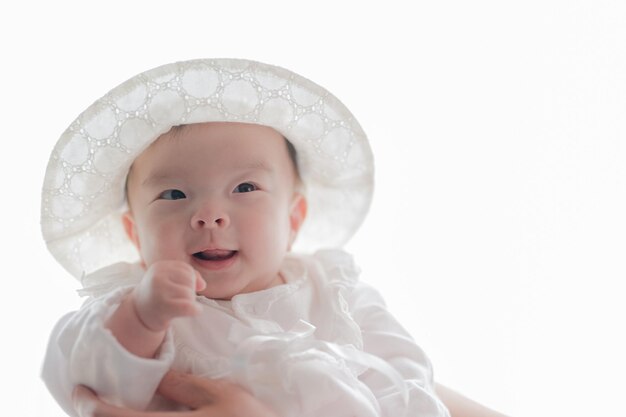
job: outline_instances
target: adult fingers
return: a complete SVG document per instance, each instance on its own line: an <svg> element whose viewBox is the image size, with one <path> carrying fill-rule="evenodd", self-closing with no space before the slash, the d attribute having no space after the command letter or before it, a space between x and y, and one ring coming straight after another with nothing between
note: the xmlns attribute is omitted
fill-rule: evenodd
<svg viewBox="0 0 626 417"><path fill-rule="evenodd" d="M140 411L116 407L105 403L97 397L93 391L83 386L78 386L74 389L72 397L74 408L79 417L211 417L211 414L200 413L200 411L162 412Z"/></svg>
<svg viewBox="0 0 626 417"><path fill-rule="evenodd" d="M176 402L195 409L212 404L226 395L225 390L229 384L225 381L208 379L172 370L170 370L162 379L158 389L160 394Z"/></svg>
<svg viewBox="0 0 626 417"><path fill-rule="evenodd" d="M227 381L217 379L213 380L174 371L169 371L162 380L158 390L160 394L170 399L194 409L198 412L198 417L277 417L276 413L265 404L261 402L240 386Z"/></svg>
<svg viewBox="0 0 626 417"><path fill-rule="evenodd" d="M94 417L94 412L98 404L98 399L92 391L87 388L83 386L79 386L74 389L72 396L73 405L75 410L80 417Z"/></svg>

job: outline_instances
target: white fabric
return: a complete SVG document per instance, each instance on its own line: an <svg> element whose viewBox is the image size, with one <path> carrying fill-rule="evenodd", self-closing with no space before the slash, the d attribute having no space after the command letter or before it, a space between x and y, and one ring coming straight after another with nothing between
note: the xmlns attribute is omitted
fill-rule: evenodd
<svg viewBox="0 0 626 417"><path fill-rule="evenodd" d="M349 255L340 251L319 251L314 256L291 255L286 259L282 271L286 284L253 293L236 295L231 301L219 301L198 297L203 307L200 316L175 320L156 359L139 358L127 352L103 325L130 287L119 288L100 297L90 298L81 310L63 317L52 334L42 375L51 392L67 413L73 415L70 397L73 386L80 383L89 386L107 401L138 409L158 407L160 403L153 396L160 380L170 367L211 378L226 377L242 385L285 417L394 416L448 416L448 412L435 395L431 365L424 353L385 308L384 302L377 291L358 280L358 272ZM101 273L91 291L102 289L107 273ZM118 265L111 276L118 276L123 267Z"/></svg>

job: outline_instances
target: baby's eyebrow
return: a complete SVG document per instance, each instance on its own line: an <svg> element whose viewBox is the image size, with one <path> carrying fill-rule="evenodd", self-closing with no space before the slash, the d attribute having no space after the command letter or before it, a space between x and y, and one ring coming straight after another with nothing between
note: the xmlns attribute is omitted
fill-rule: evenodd
<svg viewBox="0 0 626 417"><path fill-rule="evenodd" d="M148 186L178 179L180 179L180 175L174 175L167 173L156 173L148 176L142 181L141 186Z"/></svg>
<svg viewBox="0 0 626 417"><path fill-rule="evenodd" d="M274 170L272 166L263 160L256 160L254 161L248 161L244 163L238 164L233 168L240 170L259 170L271 172Z"/></svg>
<svg viewBox="0 0 626 417"><path fill-rule="evenodd" d="M185 175L185 173L175 173L177 174L166 172L155 172L150 174L141 182L141 186L151 186L169 182L180 181ZM233 172L238 171L264 171L268 173L274 172L274 169L272 165L263 160L254 160L252 161L245 161L241 163L233 164L232 168Z"/></svg>

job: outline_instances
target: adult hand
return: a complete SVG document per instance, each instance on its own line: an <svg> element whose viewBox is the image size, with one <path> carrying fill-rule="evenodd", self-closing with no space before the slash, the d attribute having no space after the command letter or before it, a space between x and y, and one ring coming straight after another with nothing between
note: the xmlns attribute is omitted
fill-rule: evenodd
<svg viewBox="0 0 626 417"><path fill-rule="evenodd" d="M117 407L104 403L90 390L82 386L77 387L74 391L73 396L74 408L80 417L278 417L276 413L241 387L224 380L212 380L174 371L169 371L162 380L158 390L159 394L191 409L190 411L137 411Z"/></svg>
<svg viewBox="0 0 626 417"><path fill-rule="evenodd" d="M441 384L436 384L436 391L440 399L444 402L450 413L451 417L508 417L506 415L486 407Z"/></svg>

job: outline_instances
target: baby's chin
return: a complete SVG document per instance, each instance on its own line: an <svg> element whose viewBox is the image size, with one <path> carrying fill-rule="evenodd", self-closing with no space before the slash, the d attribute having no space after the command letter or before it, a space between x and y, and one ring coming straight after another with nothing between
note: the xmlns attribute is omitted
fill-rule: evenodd
<svg viewBox="0 0 626 417"><path fill-rule="evenodd" d="M222 289L213 289L205 288L205 289L197 292L196 294L201 297L214 300L229 301L235 296L240 293L234 291L230 291Z"/></svg>
<svg viewBox="0 0 626 417"><path fill-rule="evenodd" d="M272 274L273 278L265 280L260 282L256 279L253 283L248 281L247 285L237 284L237 278L227 277L217 277L213 276L205 277L201 271L207 287L202 290L197 292L197 295L210 299L219 300L230 300L234 297L241 294L249 294L265 290L274 287L287 283L280 273Z"/></svg>

